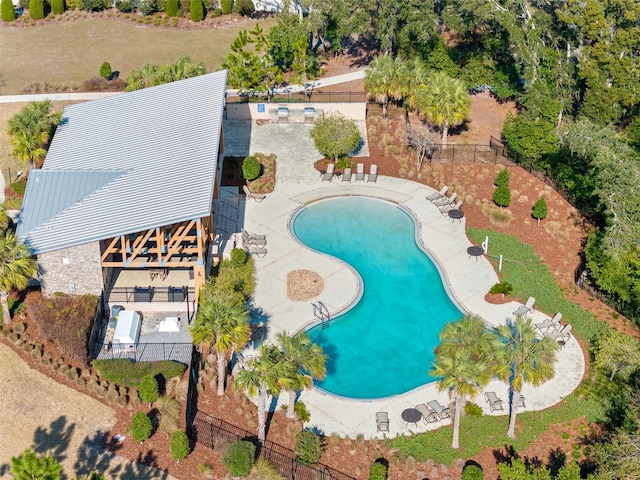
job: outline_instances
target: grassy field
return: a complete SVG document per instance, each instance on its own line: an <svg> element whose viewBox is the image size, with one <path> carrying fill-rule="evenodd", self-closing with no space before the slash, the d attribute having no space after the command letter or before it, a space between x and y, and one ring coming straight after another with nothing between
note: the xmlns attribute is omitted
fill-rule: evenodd
<svg viewBox="0 0 640 480"><path fill-rule="evenodd" d="M229 46L242 29L252 29L256 21L241 19L229 26L198 30L182 30L141 25L129 21L110 19L83 19L30 27L8 27L3 25L0 31L0 56L3 60L0 69L5 83L1 90L2 94L16 94L33 83L46 82L51 85L64 86L80 85L86 80L99 75L100 65L107 60L115 71L119 71L122 78L126 78L132 69L142 67L147 60L154 64L171 63L181 56L189 55L193 61L202 61L209 72L219 67L229 50ZM271 19L259 21L266 31L276 21Z"/></svg>

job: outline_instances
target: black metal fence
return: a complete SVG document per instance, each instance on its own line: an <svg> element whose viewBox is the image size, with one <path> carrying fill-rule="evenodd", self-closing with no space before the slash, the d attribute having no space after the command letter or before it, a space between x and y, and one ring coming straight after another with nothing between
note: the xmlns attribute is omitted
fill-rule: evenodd
<svg viewBox="0 0 640 480"><path fill-rule="evenodd" d="M119 302L188 302L195 299L195 290L193 287L183 286L177 287L173 286L165 287L141 286L133 287L113 287L106 292L110 303Z"/></svg>
<svg viewBox="0 0 640 480"><path fill-rule="evenodd" d="M193 345L189 343L116 343L111 342L104 344L100 344L95 347L93 357L101 360L128 359L138 362L143 362L173 360L189 365L192 354Z"/></svg>
<svg viewBox="0 0 640 480"><path fill-rule="evenodd" d="M329 92L308 90L305 92L290 92L278 93L269 98L262 92L249 92L234 94L227 94L226 102L229 103L328 103L362 103L367 101L365 92Z"/></svg>
<svg viewBox="0 0 640 480"><path fill-rule="evenodd" d="M323 464L307 465L297 463L294 451L270 441L266 441L260 444L254 434L218 418L199 412L191 422L191 430L197 442L213 450L223 451L233 442L243 440L252 442L256 444L258 456L267 460L284 478L299 480L355 480L354 478Z"/></svg>
<svg viewBox="0 0 640 480"><path fill-rule="evenodd" d="M513 166L517 165L505 155L506 150L491 144L487 145L469 144L451 144L449 145L437 145L429 161L433 163L464 164L474 163L499 164L507 166Z"/></svg>

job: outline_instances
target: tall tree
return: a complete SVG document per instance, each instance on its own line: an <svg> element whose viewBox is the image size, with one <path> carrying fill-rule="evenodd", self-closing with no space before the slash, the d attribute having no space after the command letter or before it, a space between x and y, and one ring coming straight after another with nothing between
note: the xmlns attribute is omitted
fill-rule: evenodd
<svg viewBox="0 0 640 480"><path fill-rule="evenodd" d="M595 354L595 366L610 372L609 380L612 381L615 375L619 375L625 382L630 375L640 368L640 348L637 342L634 338L610 329L609 333L598 340L598 347Z"/></svg>
<svg viewBox="0 0 640 480"><path fill-rule="evenodd" d="M14 233L8 230L0 231L0 302L2 305L3 321L7 325L11 320L8 304L9 293L14 289L23 290L27 287L29 279L35 275L37 270L37 265L26 245L18 241Z"/></svg>
<svg viewBox="0 0 640 480"><path fill-rule="evenodd" d="M420 86L415 92L413 101L420 115L438 126L442 132L442 144L446 146L449 128L462 124L469 114L471 102L471 98L463 82L450 77L443 71L430 74L426 84Z"/></svg>
<svg viewBox="0 0 640 480"><path fill-rule="evenodd" d="M508 432L509 438L515 438L515 430L517 411L516 395L520 393L524 384L529 384L536 387L554 377L554 367L558 345L556 341L548 337L539 338L532 324L532 320L518 316L515 320L510 321L498 328L499 347L496 353L496 374L509 384L510 418Z"/></svg>
<svg viewBox="0 0 640 480"><path fill-rule="evenodd" d="M251 331L247 316L248 312L242 303L236 300L221 300L214 298L202 298L195 321L191 328L191 332L194 343L202 349L207 349L213 347L217 357L217 393L220 397L224 394L227 358L233 350L244 346L249 339Z"/></svg>
<svg viewBox="0 0 640 480"><path fill-rule="evenodd" d="M295 375L295 366L284 358L284 354L277 348L271 345L262 344L259 355L248 360L244 369L240 371L235 381L237 386L247 391L249 395L253 397L257 396L258 404L258 438L262 443L266 437L266 421L267 399L269 395L277 397L283 388L290 389L294 386L291 380Z"/></svg>
<svg viewBox="0 0 640 480"><path fill-rule="evenodd" d="M398 101L402 100L407 78L407 68L405 63L399 58L394 59L388 55L383 55L372 61L365 74L365 90L368 97L376 100L382 107L383 118L386 118L389 104L392 100Z"/></svg>
<svg viewBox="0 0 640 480"><path fill-rule="evenodd" d="M292 336L288 335L286 331L278 333L276 337L286 361L290 362L295 366L294 375L291 379L292 387L288 389L289 395L289 401L286 416L289 418L295 418L295 404L297 392L312 387L314 379L323 379L326 374L326 366L327 356L319 345L314 344L306 332L301 331Z"/></svg>

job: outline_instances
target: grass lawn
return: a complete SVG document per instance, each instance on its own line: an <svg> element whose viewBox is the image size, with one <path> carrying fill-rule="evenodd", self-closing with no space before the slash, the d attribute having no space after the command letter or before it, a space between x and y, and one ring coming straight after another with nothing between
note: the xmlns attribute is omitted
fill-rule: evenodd
<svg viewBox="0 0 640 480"><path fill-rule="evenodd" d="M1 35L3 40L0 44L0 56L3 60L1 70L5 84L1 90L1 94L16 94L33 83L44 82L57 86L79 86L86 80L99 75L100 65L106 61L125 79L132 69L141 67L148 61L154 64L172 63L179 57L187 55L195 62L202 61L209 72L218 68L229 51L229 46L241 30L254 28L255 21L238 22L232 26L198 30L182 30L141 25L133 22L110 19L82 19L25 28L3 27ZM259 21L265 30L276 23L272 18Z"/></svg>

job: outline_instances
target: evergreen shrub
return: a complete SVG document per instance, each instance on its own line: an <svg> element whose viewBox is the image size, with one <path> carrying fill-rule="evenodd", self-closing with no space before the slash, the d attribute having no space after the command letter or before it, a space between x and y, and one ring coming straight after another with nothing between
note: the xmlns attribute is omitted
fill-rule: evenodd
<svg viewBox="0 0 640 480"><path fill-rule="evenodd" d="M232 12L233 4L233 0L221 0L220 5L222 12L222 14L227 15L231 13Z"/></svg>
<svg viewBox="0 0 640 480"><path fill-rule="evenodd" d="M179 1L180 0L167 0L166 12L167 16L172 17L176 17L180 8Z"/></svg>
<svg viewBox="0 0 640 480"><path fill-rule="evenodd" d="M543 197L540 197L535 203L532 209L532 217L539 221L547 217L548 212L547 205Z"/></svg>
<svg viewBox="0 0 640 480"><path fill-rule="evenodd" d="M255 179L261 174L262 166L255 156L249 156L244 159L242 166L243 175L246 180L250 181Z"/></svg>
<svg viewBox="0 0 640 480"><path fill-rule="evenodd" d="M115 5L117 9L121 12L126 13L130 13L134 11L135 9L135 5L133 1L131 0L117 0Z"/></svg>
<svg viewBox="0 0 640 480"><path fill-rule="evenodd" d="M246 251L240 248L234 248L231 252L231 264L233 268L238 268L242 267L246 264L248 259L248 255Z"/></svg>
<svg viewBox="0 0 640 480"><path fill-rule="evenodd" d="M247 441L238 441L229 445L223 456L223 464L229 471L232 476L244 478L249 475L255 459L256 446L252 443Z"/></svg>
<svg viewBox="0 0 640 480"><path fill-rule="evenodd" d="M11 22L15 20L15 10L13 5L12 0L1 0L0 5L1 17L4 22Z"/></svg>
<svg viewBox="0 0 640 480"><path fill-rule="evenodd" d="M494 192L493 196L493 200L498 206L503 207L508 207L510 203L511 198L510 193L510 189L506 186L498 186Z"/></svg>
<svg viewBox="0 0 640 480"><path fill-rule="evenodd" d="M234 12L242 16L249 16L254 13L255 9L253 2L253 0L236 0L233 9Z"/></svg>
<svg viewBox="0 0 640 480"><path fill-rule="evenodd" d="M142 379L140 386L139 395L141 401L151 404L157 400L159 396L159 387L158 382L154 376L150 375L145 375Z"/></svg>
<svg viewBox="0 0 640 480"><path fill-rule="evenodd" d="M112 68L109 62L103 62L103 63L100 68L99 75L106 80L110 80L112 76Z"/></svg>
<svg viewBox="0 0 640 480"><path fill-rule="evenodd" d="M152 432L152 424L151 420L147 415L142 412L137 412L133 418L131 430L133 438L138 442L141 443L150 437Z"/></svg>
<svg viewBox="0 0 640 480"><path fill-rule="evenodd" d="M388 468L386 464L383 459L377 459L371 466L369 473L369 480L387 480Z"/></svg>
<svg viewBox="0 0 640 480"><path fill-rule="evenodd" d="M464 480L484 480L484 472L478 465L469 464L464 467L461 479Z"/></svg>
<svg viewBox="0 0 640 480"><path fill-rule="evenodd" d="M190 7L190 17L193 22L199 22L203 20L204 16L204 9L203 5L202 0L191 0Z"/></svg>
<svg viewBox="0 0 640 480"><path fill-rule="evenodd" d="M301 463L311 465L317 464L321 458L324 448L321 437L317 434L308 430L303 430L296 435L294 450L295 451L297 460Z"/></svg>
<svg viewBox="0 0 640 480"><path fill-rule="evenodd" d="M497 187L504 186L508 186L509 180L509 173L507 169L503 168L497 175L494 181L494 185Z"/></svg>
<svg viewBox="0 0 640 480"><path fill-rule="evenodd" d="M189 440L186 433L181 430L176 430L173 434L171 440L171 444L170 449L173 456L178 462L183 459L188 455L190 451Z"/></svg>
<svg viewBox="0 0 640 480"><path fill-rule="evenodd" d="M30 0L29 5L29 12L30 18L36 20L43 19L45 15L44 14L44 4L43 0Z"/></svg>
<svg viewBox="0 0 640 480"><path fill-rule="evenodd" d="M65 9L65 4L64 0L51 0L51 10L53 14L60 15L64 13Z"/></svg>

